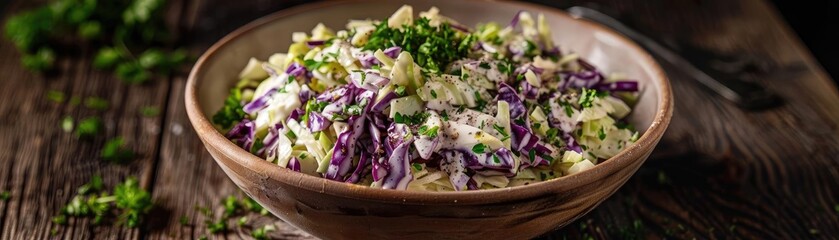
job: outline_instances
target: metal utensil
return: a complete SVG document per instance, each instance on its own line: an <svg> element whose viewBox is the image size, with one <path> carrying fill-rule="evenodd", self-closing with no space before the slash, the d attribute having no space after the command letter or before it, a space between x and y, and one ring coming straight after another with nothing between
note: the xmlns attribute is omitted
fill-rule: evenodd
<svg viewBox="0 0 839 240"><path fill-rule="evenodd" d="M733 102L741 108L753 110L766 109L777 105L782 102L779 97L762 86L753 82L745 81L736 76L714 68L712 60L700 51L690 51L680 54L666 47L654 40L625 25L614 18L591 8L575 6L567 9L573 16L590 20L607 26L637 42L646 49L685 73L724 98Z"/></svg>

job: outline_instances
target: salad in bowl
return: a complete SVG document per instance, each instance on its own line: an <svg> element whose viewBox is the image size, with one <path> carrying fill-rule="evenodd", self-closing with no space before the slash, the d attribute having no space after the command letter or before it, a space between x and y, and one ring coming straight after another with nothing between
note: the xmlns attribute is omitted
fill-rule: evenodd
<svg viewBox="0 0 839 240"><path fill-rule="evenodd" d="M283 168L336 181L387 189L422 191L457 191L512 187L558 178L584 171L610 158L636 141L640 134L626 121L640 90L639 82L614 74L604 73L572 52L564 52L554 43L543 15L521 11L507 24L487 23L469 28L443 15L435 7L415 15L412 6L402 6L386 20L350 20L344 30L335 31L320 23L309 33L294 33L288 51L262 60L251 58L240 74L240 79L212 120L232 142L258 156Z"/></svg>

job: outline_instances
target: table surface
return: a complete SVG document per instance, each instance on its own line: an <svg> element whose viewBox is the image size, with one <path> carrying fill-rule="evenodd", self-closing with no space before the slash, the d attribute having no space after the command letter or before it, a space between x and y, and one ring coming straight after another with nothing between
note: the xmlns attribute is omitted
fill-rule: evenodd
<svg viewBox="0 0 839 240"><path fill-rule="evenodd" d="M721 52L754 54L772 62L783 70L756 80L787 100L780 108L759 112L745 112L714 95L681 73L667 69L675 94L675 113L671 124L661 143L649 160L621 189L592 212L566 227L547 234L545 238L621 238L630 235L658 238L663 237L712 239L729 237L794 239L839 237L839 134L839 93L827 75L780 17L775 8L763 0L665 1L596 1L624 13L631 12L632 20L656 33L679 36L698 45ZM204 235L219 238L248 238L250 228L235 228L225 234L208 234L204 218L194 206L208 206L220 213L223 196L241 193L214 162L192 130L184 109L183 94L187 70L138 86L130 86L114 79L111 74L90 68L94 47L82 45L71 51L71 56L57 59L58 74L44 76L27 72L20 66L18 53L5 38L0 44L0 67L4 80L0 81L0 166L0 191L9 191L12 198L0 202L0 239L50 238L71 239L197 238ZM106 186L112 186L129 176L137 176L143 186L152 193L156 207L142 227L133 230L111 225L95 226L87 219L70 219L68 226L57 226L50 221L73 196L76 189L96 174L103 176ZM180 33L183 44L196 56L226 33L255 18L300 2L265 1L187 0L172 2L166 12L167 18ZM91 141L81 141L61 130L59 124L66 115L76 119L98 115L105 121L105 136ZM98 156L105 139L123 135L138 157L126 165L104 163ZM69 96L106 98L111 104L110 110L100 111L48 101L45 95L48 90L62 91ZM274 238L302 239L310 236L274 218L260 216L255 221L265 224L275 224L279 230L271 233ZM9 14L39 5L30 1L11 1L3 11L4 21ZM155 117L143 117L138 110L147 106L159 107L161 114ZM187 217L189 224L179 224L181 216Z"/></svg>

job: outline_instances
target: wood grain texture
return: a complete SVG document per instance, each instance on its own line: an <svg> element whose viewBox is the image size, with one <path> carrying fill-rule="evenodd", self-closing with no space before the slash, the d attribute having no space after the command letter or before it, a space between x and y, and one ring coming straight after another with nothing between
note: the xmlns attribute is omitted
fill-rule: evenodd
<svg viewBox="0 0 839 240"><path fill-rule="evenodd" d="M624 238L637 236L642 238L721 239L733 238L760 239L827 239L839 236L839 212L834 211L839 199L839 92L821 68L771 6L761 0L725 1L613 1L599 0L600 4L631 15L630 19L652 32L675 36L701 46L723 52L752 54L774 63L780 71L754 79L786 99L782 107L764 112L744 112L707 91L684 75L667 67L675 95L676 110L670 128L653 156L623 188L592 212L568 227L545 235L544 239L583 238ZM93 48L81 45L59 58L57 75L32 75L19 65L19 54L5 38L0 44L0 71L5 79L0 82L0 136L0 191L11 191L11 199L0 202L0 239L49 239L51 230L58 230L55 238L74 239L192 239L202 236L230 239L249 238L250 228L234 229L225 234L209 235L203 217L194 206L207 206L219 214L223 197L239 192L213 161L191 129L184 112L183 95L186 73L182 72L139 86L128 86L112 78L110 74L90 68ZM157 208L142 228L126 230L118 226L94 226L86 220L71 220L67 227L57 227L49 221L73 196L75 189L95 174L103 175L107 187L111 187L128 176L138 176L146 188L151 190ZM226 33L255 18L303 1L248 1L190 0L172 2L166 18L181 35L181 41L196 56ZM77 118L100 115L106 124L106 132L92 141L81 141L60 129L59 122L66 116ZM106 138L126 135L129 144L140 156L127 165L108 164L99 159L99 151ZM97 96L107 99L112 105L104 112L47 100L44 95L49 90L62 91L68 96ZM304 239L310 236L278 220L268 217L250 216L255 226L274 224L280 229L271 235L279 239ZM28 1L12 1L5 6L4 16L39 4ZM156 117L143 117L138 110L145 106L156 106L164 113ZM568 6L582 1L554 3L545 1L546 5ZM186 226L179 223L182 215L190 220Z"/></svg>

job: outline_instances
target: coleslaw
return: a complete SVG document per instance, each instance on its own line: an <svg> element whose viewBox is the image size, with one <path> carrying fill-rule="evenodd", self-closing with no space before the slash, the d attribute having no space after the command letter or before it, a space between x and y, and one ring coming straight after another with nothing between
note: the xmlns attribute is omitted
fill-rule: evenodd
<svg viewBox="0 0 839 240"><path fill-rule="evenodd" d="M639 92L639 83L616 74L606 75L574 53L563 53L553 41L551 31L544 16L520 11L507 26L489 22L471 29L443 15L435 7L414 16L412 6L403 6L385 20L349 20L345 30L335 31L319 23L310 33L295 32L287 52L274 54L264 61L251 58L240 74L240 79L213 120L231 141L254 154L283 168L332 180L387 189L427 191L455 191L511 187L558 178L586 170L613 156L637 140L639 134L626 120Z"/></svg>

